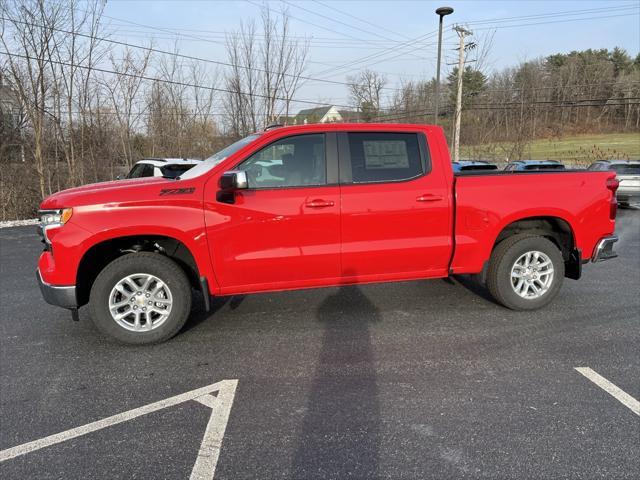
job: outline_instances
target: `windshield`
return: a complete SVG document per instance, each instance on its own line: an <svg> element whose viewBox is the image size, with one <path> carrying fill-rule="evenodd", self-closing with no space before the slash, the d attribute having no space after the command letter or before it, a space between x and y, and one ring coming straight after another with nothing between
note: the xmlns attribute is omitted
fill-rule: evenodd
<svg viewBox="0 0 640 480"><path fill-rule="evenodd" d="M564 165L560 164L532 164L528 165L525 165L524 168L526 170L563 170L565 169Z"/></svg>
<svg viewBox="0 0 640 480"><path fill-rule="evenodd" d="M617 174L626 175L640 175L640 163L636 164L615 164L611 165L611 169L615 171Z"/></svg>
<svg viewBox="0 0 640 480"><path fill-rule="evenodd" d="M181 179L194 178L208 171L242 148L259 138L260 134L252 134L230 145L209 157L200 164L189 170L184 174L180 176Z"/></svg>

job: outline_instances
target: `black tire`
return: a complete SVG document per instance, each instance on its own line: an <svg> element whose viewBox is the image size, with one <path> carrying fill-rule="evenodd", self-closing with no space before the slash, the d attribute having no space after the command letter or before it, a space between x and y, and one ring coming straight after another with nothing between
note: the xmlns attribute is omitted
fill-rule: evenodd
<svg viewBox="0 0 640 480"><path fill-rule="evenodd" d="M186 321L190 313L192 298L191 287L188 279L181 267L169 258L157 253L140 252L129 254L119 257L107 265L98 275L91 289L89 304L91 316L94 323L99 330L110 337L122 343L137 345L159 343L167 340L177 334ZM165 321L152 330L146 331L132 331L128 330L116 322L109 311L109 297L112 290L118 282L129 275L133 275L138 273L149 274L160 279L170 289L172 300L171 311Z"/></svg>
<svg viewBox="0 0 640 480"><path fill-rule="evenodd" d="M487 274L487 287L496 301L508 308L515 310L535 310L543 307L553 300L560 289L564 279L564 262L561 252L553 242L544 237L525 233L515 235L504 240L497 245L492 253ZM530 251L538 251L543 253L551 260L554 271L550 286L547 291L537 298L524 298L517 293L512 286L511 270L516 261L523 255Z"/></svg>

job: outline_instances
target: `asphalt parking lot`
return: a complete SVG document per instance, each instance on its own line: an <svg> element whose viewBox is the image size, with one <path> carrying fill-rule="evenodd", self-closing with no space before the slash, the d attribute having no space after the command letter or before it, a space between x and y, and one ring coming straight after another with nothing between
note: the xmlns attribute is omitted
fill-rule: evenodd
<svg viewBox="0 0 640 480"><path fill-rule="evenodd" d="M302 291L216 299L211 315L198 310L183 332L167 343L150 347L122 347L100 336L82 309L79 323L72 322L67 312L43 303L33 273L41 246L32 226L0 229L0 342L0 450L5 450L225 380L238 380L215 471L215 479L307 479L580 478L640 478L640 415L575 369L590 368L636 400L640 398L640 210L622 210L618 222L618 259L585 267L582 281L568 280L551 307L532 313L511 312L493 303L485 293L466 278ZM198 460L213 408L188 400L11 458L0 463L0 475L5 479L44 478L189 478Z"/></svg>

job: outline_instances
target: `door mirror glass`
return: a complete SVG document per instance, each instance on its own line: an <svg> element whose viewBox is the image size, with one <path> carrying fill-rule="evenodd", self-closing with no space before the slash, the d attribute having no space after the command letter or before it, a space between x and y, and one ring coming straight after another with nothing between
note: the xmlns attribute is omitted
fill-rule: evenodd
<svg viewBox="0 0 640 480"><path fill-rule="evenodd" d="M226 191L232 191L242 189L248 189L248 184L247 175L245 171L237 170L231 170L231 171L224 172L219 181L219 186L221 190Z"/></svg>

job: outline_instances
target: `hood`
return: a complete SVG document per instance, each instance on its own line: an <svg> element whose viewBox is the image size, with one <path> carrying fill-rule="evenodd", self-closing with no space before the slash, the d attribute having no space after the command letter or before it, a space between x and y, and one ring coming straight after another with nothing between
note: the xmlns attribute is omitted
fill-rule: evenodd
<svg viewBox="0 0 640 480"><path fill-rule="evenodd" d="M175 184L175 180L166 179L161 177L146 177L144 178L121 180L91 184L64 190L56 193L46 198L40 205L40 209L56 209L72 207L95 204L101 204L136 198L138 199L142 196L157 196L160 185L169 184Z"/></svg>

